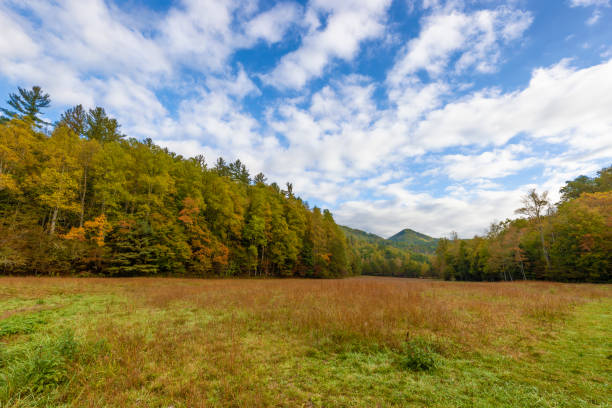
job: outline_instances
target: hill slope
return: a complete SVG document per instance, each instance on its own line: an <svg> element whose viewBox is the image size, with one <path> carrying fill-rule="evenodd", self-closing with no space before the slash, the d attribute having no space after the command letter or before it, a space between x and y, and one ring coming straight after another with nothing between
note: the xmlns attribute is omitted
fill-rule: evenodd
<svg viewBox="0 0 612 408"><path fill-rule="evenodd" d="M430 265L428 257L423 251L411 249L412 247L386 239L374 234L344 226L339 226L346 236L348 244L354 255L353 258L356 263L353 267L353 270L357 270L363 274L371 275L403 276L408 277L420 277L427 276L430 269Z"/></svg>
<svg viewBox="0 0 612 408"><path fill-rule="evenodd" d="M355 229L345 226L339 225L342 231L344 232L348 239L352 238L357 240L364 241L371 243L384 243L386 240L378 235L357 229Z"/></svg>
<svg viewBox="0 0 612 408"><path fill-rule="evenodd" d="M434 253L437 246L438 239L429 236L410 229L405 229L387 239L389 241L396 247L409 249L421 253Z"/></svg>

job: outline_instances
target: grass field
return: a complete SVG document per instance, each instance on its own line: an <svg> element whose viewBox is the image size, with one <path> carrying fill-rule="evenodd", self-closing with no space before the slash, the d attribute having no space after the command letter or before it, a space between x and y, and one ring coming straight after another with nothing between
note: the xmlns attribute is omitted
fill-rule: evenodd
<svg viewBox="0 0 612 408"><path fill-rule="evenodd" d="M612 287L608 285L576 285L535 282L495 283L464 283L366 277L341 280L207 280L165 279L0 278L0 407L58 406L223 407L287 406L292 407L375 407L379 406L486 407L500 406L537 407L612 406Z"/></svg>

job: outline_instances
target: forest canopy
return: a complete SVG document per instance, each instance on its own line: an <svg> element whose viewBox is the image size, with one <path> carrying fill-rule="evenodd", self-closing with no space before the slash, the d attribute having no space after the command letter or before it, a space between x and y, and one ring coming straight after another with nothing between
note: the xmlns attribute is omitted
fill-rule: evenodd
<svg viewBox="0 0 612 408"><path fill-rule="evenodd" d="M30 91L20 88L18 93L11 94L0 123L0 272L14 274L28 273L53 275L78 273L114 276L133 276L158 274L200 276L272 276L339 277L358 273L344 235L328 210L313 208L294 194L291 183L282 189L275 183L268 184L263 173L252 177L240 160L229 163L220 158L211 166L200 156L185 158L156 145L149 139L140 142L121 133L119 123L100 107L87 110L80 105L67 110L56 124L47 124L42 118L42 110L50 105L50 97L37 86Z"/></svg>
<svg viewBox="0 0 612 408"><path fill-rule="evenodd" d="M38 86L11 94L0 118L0 274L77 274L111 276L171 275L180 276L259 276L331 278L362 274L413 277L432 277L450 280L499 280L532 279L601 282L612 281L612 167L601 169L596 177L581 176L565 184L558 204L551 203L546 193L528 192L516 213L524 217L492 224L487 234L469 239L437 239L406 229L386 240L373 234L337 225L330 211L312 207L294 194L291 182L282 188L260 173L253 176L239 159L229 163L220 157L211 165L201 155L187 158L155 145L150 138L140 141L122 134L119 122L108 115L103 107L88 109L78 105L65 111L53 125L43 119L42 111L50 106L51 98Z"/></svg>
<svg viewBox="0 0 612 408"><path fill-rule="evenodd" d="M472 239L440 239L433 262L435 275L448 280L499 280L532 279L579 282L612 282L612 166L599 170L595 177L580 176L568 182L560 189L561 201L555 205L550 201L546 192L540 194L531 189L523 198L523 206L515 211L523 217L492 224L485 236L477 236Z"/></svg>

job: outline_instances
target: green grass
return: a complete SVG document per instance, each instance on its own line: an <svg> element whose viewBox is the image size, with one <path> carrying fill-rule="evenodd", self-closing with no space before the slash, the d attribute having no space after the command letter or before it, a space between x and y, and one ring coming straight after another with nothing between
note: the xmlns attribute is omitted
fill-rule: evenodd
<svg viewBox="0 0 612 408"><path fill-rule="evenodd" d="M469 353L442 358L437 369L423 372L407 372L403 364L397 365L397 356L390 352L364 353L352 352L312 357L294 357L283 363L283 378L301 378L299 383L293 383L291 393L301 398L309 398L317 406L374 406L378 404L385 406L478 407L504 406L555 407L599 406L608 408L612 403L610 391L612 336L610 313L612 302L603 302L582 307L556 338L534 345L539 350L545 350L542 354L520 359L492 354Z"/></svg>
<svg viewBox="0 0 612 408"><path fill-rule="evenodd" d="M612 300L607 294L579 302L561 314L542 317L525 314L524 322L535 324L523 337L508 332L505 341L470 345L451 332L428 330L401 339L398 344L380 337L364 335L348 324L328 327L319 322L282 321L275 313L289 313L267 308L255 311L209 290L191 293L191 286L170 279L151 292L136 282L106 280L66 291L61 280L27 281L22 292L0 290L0 312L9 316L0 320L0 407L87 406L120 406L185 407L189 406L424 407L612 407ZM276 297L270 296L270 304L285 311L281 285ZM449 285L448 298L466 297L461 287ZM479 319L471 314L453 314L455 319ZM178 291L175 297L166 298L166 291ZM257 282L258 288L277 283ZM499 302L504 293L490 302Z"/></svg>

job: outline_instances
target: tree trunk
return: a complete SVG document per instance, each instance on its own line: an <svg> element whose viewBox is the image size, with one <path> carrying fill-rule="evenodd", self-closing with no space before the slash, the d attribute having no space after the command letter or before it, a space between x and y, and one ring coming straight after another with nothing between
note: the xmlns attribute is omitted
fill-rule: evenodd
<svg viewBox="0 0 612 408"><path fill-rule="evenodd" d="M540 235L543 252L546 262L547 269L550 268L550 262L549 257L545 244L543 229L544 228L540 225L539 231L540 229Z"/></svg>
<svg viewBox="0 0 612 408"><path fill-rule="evenodd" d="M87 188L87 168L84 169L83 180L83 186L81 194L81 207L80 218L79 227L83 227L84 216L85 206L85 199Z"/></svg>
<svg viewBox="0 0 612 408"><path fill-rule="evenodd" d="M14 210L13 218L10 224L9 225L9 231L13 231L17 223L18 214L19 214L18 212L20 204L18 202L15 206L15 212Z"/></svg>
<svg viewBox="0 0 612 408"><path fill-rule="evenodd" d="M262 246L261 259L261 265L260 276L263 275L264 271L264 262L265 246Z"/></svg>
<svg viewBox="0 0 612 408"><path fill-rule="evenodd" d="M55 230L56 222L59 208L57 207L55 207L53 211L52 219L51 220L51 224L50 228L49 235L53 235Z"/></svg>

